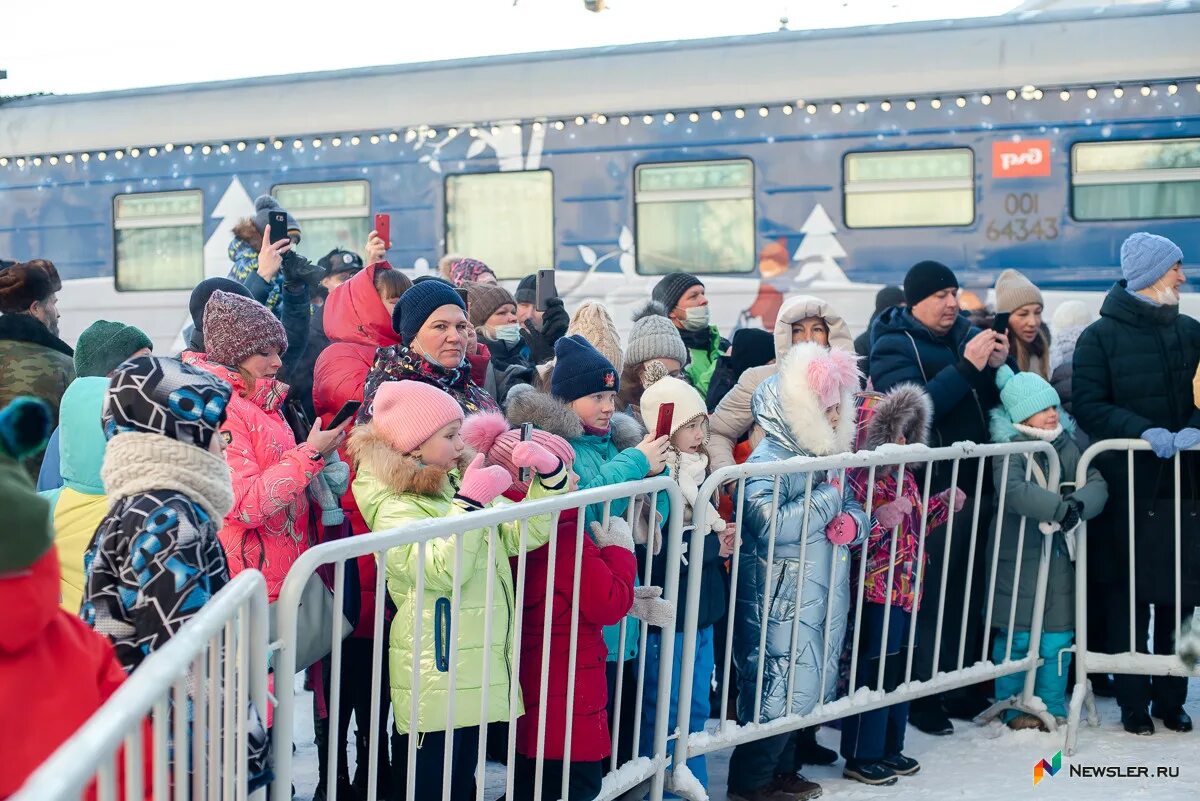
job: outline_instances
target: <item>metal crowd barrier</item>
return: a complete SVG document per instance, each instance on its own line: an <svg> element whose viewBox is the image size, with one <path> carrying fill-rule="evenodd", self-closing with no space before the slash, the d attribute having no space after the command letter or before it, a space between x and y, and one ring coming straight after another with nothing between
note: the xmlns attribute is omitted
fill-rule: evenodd
<svg viewBox="0 0 1200 801"><path fill-rule="evenodd" d="M890 693L855 686L860 653L857 638L850 646L849 693L826 703L824 688L836 685L837 677L825 676L828 659L822 659L820 699L808 714L793 715L791 697L797 671L797 630L792 627L787 688L789 714L770 721L762 720L763 667L760 661L755 683L754 720L741 725L726 718L731 681L736 681L731 669L738 586L740 563L746 481L756 477L774 477L771 520L776 521L781 477L801 473L810 492L818 470L836 473L844 490L848 468L866 469L868 487L873 487L878 471L924 466L924 475L915 473L922 489L923 509L928 509L934 463L951 461L951 487L957 488L961 461L978 460L976 486L963 488L971 499L981 497L987 458L1002 457L1001 469L1007 477L1013 457L1036 452L1048 458L1048 483L1057 488L1060 468L1057 454L1048 442L1029 442L992 445L962 443L935 449L914 445L820 458L797 457L783 462L733 465L714 472L702 486L697 497L715 500L723 486L736 484L736 531L723 663L716 664L723 714L717 731L678 735L688 732L701 582L688 582L676 738L669 785L676 793L695 798L697 786L684 766L688 758L812 726L854 714L1017 673L1026 673L1022 695L1000 700L978 718L986 719L1011 708L1037 715L1053 731L1055 724L1033 692L1052 539L1034 527L1028 536L1043 536L1027 656L1014 660L1010 635L1004 661L994 664L987 652L991 625L1007 621L1007 631L1013 632L1018 592L1014 591L1010 610L994 610L997 560L993 551L981 655L966 654L967 615L985 611L965 609L960 632L946 632L957 645L957 669L938 673L939 656L943 645L943 618L948 580L949 540L954 534L955 512L951 506L947 523L934 535L947 538L940 586L924 595L924 603L938 603L933 679L922 681L913 680L913 650L908 648L903 684ZM970 531L969 560L964 597L969 599L978 537L986 547L989 521L980 519L980 505L975 503ZM706 536L713 536L707 510L698 508L688 556L689 564L700 564ZM866 560L860 557L856 575L851 574L851 587L855 587L854 632L861 631ZM770 572L777 531L772 521L767 555L768 574L762 607L771 608L774 577ZM829 582L823 643L825 657L841 644L830 643L833 582ZM998 492L996 550L1005 506L1005 483ZM917 565L924 565L927 530L922 516ZM881 639L879 681L883 681L889 612ZM917 613L913 607L907 643L916 642ZM805 574L802 569L796 590L795 609L800 610ZM1025 526L1022 522L1018 536L1018 554L1024 546ZM891 554L894 562L898 528L891 533ZM1032 477L1032 460L1025 459L1025 479ZM915 583L916 598L921 596L922 568ZM872 491L863 507L870 521ZM1018 558L1013 584L1018 586L1021 564ZM805 543L801 541L800 562L805 563ZM894 569L889 566L887 586L891 587ZM811 507L806 504L805 525Z"/></svg>
<svg viewBox="0 0 1200 801"><path fill-rule="evenodd" d="M1175 653L1175 644L1180 641L1181 625L1177 615L1181 612L1182 548L1200 534L1193 530L1184 535L1181 507L1183 488L1181 477L1181 453L1171 459L1173 516L1158 525L1162 528L1170 527L1173 537L1173 574L1163 574L1164 582L1173 578L1173 608L1177 613L1171 647L1166 654L1146 653L1149 631L1137 629L1136 544L1138 540L1138 509L1145 511L1145 498L1140 505L1135 495L1135 453L1151 451L1150 444L1140 439L1098 441L1085 451L1079 463L1075 480L1080 488L1086 484L1088 471L1098 457L1106 453L1124 452L1127 487L1109 486L1109 505L1124 489L1128 506L1127 554L1129 562L1127 595L1129 626L1128 648L1124 650L1110 648L1111 653L1090 648L1088 626L1088 574L1089 540L1086 523L1082 524L1077 539L1075 603L1076 607L1076 682L1070 701L1065 750L1068 755L1076 753L1080 722L1086 710L1089 725L1098 726L1100 721L1094 705L1088 673L1103 673L1185 677L1200 676L1200 668L1190 671ZM1117 582L1126 578L1117 576Z"/></svg>
<svg viewBox="0 0 1200 801"><path fill-rule="evenodd" d="M267 597L265 580L257 570L245 570L223 588L161 648L149 656L94 716L33 773L10 801L77 801L95 781L98 801L156 799L245 801L247 797L248 710L251 703L263 715L267 707ZM142 738L149 733L148 749Z"/></svg>
<svg viewBox="0 0 1200 801"><path fill-rule="evenodd" d="M275 668L280 677L295 674L297 624L302 592L311 574L326 564L334 567L333 643L342 642L342 606L346 561L371 554L379 567L376 576L368 756L367 798L378 798L380 716L388 714L381 704L383 649L389 633L384 628L384 602L386 591L386 551L399 546L417 547L420 569L414 578L416 599L410 723L415 730L420 686L421 641L432 634L422 631L427 548L432 541L454 539L450 631L457 631L463 567L463 532L489 529L484 652L490 651L493 611L501 601L496 583L496 550L500 523L518 523L520 542L514 586L513 638L505 796L512 799L521 650L520 646L530 517L551 516L547 592L553 594L559 512L601 504L607 521L611 502L647 495L652 510L659 493L666 493L671 511L661 554L646 560L641 584L650 584L652 561L665 559L667 565L678 563L681 546L681 498L677 483L665 476L491 508L327 543L309 549L293 565L278 598ZM646 670L645 655L648 625L641 622L636 687L626 687L619 676L612 705L619 710L624 693L635 692L638 712L632 721L616 720L612 728L613 757L599 799L612 799L649 781L652 797L660 798L667 764L667 719L674 637L663 637L655 731L641 733L641 710ZM331 649L328 711L330 724L327 799L336 801L338 764L342 752L337 737L340 708L341 648ZM586 534L582 513L577 521L568 684L567 730L563 751L570 753L579 611L581 540ZM476 763L476 799L484 800L488 727L489 660L483 664L479 736ZM274 797L288 798L293 777L292 738L280 735L273 740ZM291 733L295 717L295 696L285 681L279 684L275 731ZM539 743L545 739L545 698L552 603L548 603L543 643ZM456 637L450 637L448 668L450 687L447 721L454 721L454 692L458 663ZM635 734L631 761L616 765L620 730L631 725ZM417 732L410 730L408 741L407 798L414 798ZM449 799L453 740L446 738L442 799ZM541 748L536 760L535 797L540 797L544 782ZM678 572L668 570L664 597L673 598L677 592ZM638 757L642 737L652 737L651 758ZM562 777L563 798L571 775L566 765ZM627 522L633 523L634 503L629 503ZM629 617L619 624L622 643Z"/></svg>

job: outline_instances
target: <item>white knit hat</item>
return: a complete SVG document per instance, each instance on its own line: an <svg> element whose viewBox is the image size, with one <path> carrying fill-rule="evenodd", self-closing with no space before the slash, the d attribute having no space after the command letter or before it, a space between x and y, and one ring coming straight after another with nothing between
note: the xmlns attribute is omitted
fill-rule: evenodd
<svg viewBox="0 0 1200 801"><path fill-rule="evenodd" d="M698 417L703 417L707 422L707 408L704 400L696 389L685 381L668 375L665 367L661 362L650 361L642 378L646 387L641 398L640 409L645 426L653 433L658 420L659 410L663 403L673 403L674 407L670 431L672 436L680 429Z"/></svg>
<svg viewBox="0 0 1200 801"><path fill-rule="evenodd" d="M1086 326L1093 322L1094 316L1090 311L1085 303L1081 301L1073 300L1064 302L1055 309L1052 319L1051 328L1053 333L1057 334L1068 329Z"/></svg>

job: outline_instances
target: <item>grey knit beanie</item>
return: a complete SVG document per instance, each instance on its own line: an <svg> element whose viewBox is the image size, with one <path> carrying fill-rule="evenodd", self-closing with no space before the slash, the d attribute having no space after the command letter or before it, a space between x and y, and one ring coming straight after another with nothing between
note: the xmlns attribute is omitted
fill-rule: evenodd
<svg viewBox="0 0 1200 801"><path fill-rule="evenodd" d="M652 302L635 315L635 323L630 332L624 356L624 366L629 367L654 359L666 358L676 360L682 365L687 363L688 351L675 325L667 316L663 305L656 302Z"/></svg>

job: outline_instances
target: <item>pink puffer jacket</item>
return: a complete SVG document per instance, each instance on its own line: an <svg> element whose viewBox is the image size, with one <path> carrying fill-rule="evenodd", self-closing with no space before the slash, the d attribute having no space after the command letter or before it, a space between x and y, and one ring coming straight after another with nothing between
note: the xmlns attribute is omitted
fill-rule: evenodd
<svg viewBox="0 0 1200 801"><path fill-rule="evenodd" d="M324 459L313 447L305 443L297 445L293 433L279 410L287 393L287 386L275 380L259 380L249 398L242 397L245 385L237 371L209 362L197 354L187 353L184 360L229 382L235 391L227 408L227 418L221 429L228 443L225 456L232 473L234 503L218 535L226 553L231 575L236 575L247 567L259 569L265 575L270 602L276 600L289 568L310 544L308 484L324 466Z"/></svg>

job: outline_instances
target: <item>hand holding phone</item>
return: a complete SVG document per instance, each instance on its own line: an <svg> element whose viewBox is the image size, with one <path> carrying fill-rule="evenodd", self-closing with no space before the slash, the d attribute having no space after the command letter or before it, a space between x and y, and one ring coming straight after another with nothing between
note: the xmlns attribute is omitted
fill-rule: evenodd
<svg viewBox="0 0 1200 801"><path fill-rule="evenodd" d="M376 213L374 219L374 228L377 235L382 239L385 244L386 248L390 249L392 243L390 235L390 215L385 213Z"/></svg>
<svg viewBox="0 0 1200 801"><path fill-rule="evenodd" d="M655 432L655 439L670 435L674 409L674 403L666 402L661 404L659 409Z"/></svg>
<svg viewBox="0 0 1200 801"><path fill-rule="evenodd" d="M535 286L535 310L541 312L546 311L548 301L558 295L555 283L555 269L542 269L537 271Z"/></svg>
<svg viewBox="0 0 1200 801"><path fill-rule="evenodd" d="M1010 314L1009 312L1000 312L995 315L991 326L992 330L1002 335L1006 335L1008 330Z"/></svg>
<svg viewBox="0 0 1200 801"><path fill-rule="evenodd" d="M526 442L531 441L534 427L532 423L524 423L521 427L521 441ZM521 467L518 472L518 480L521 482L529 482L531 479L530 472L530 468L526 467Z"/></svg>

